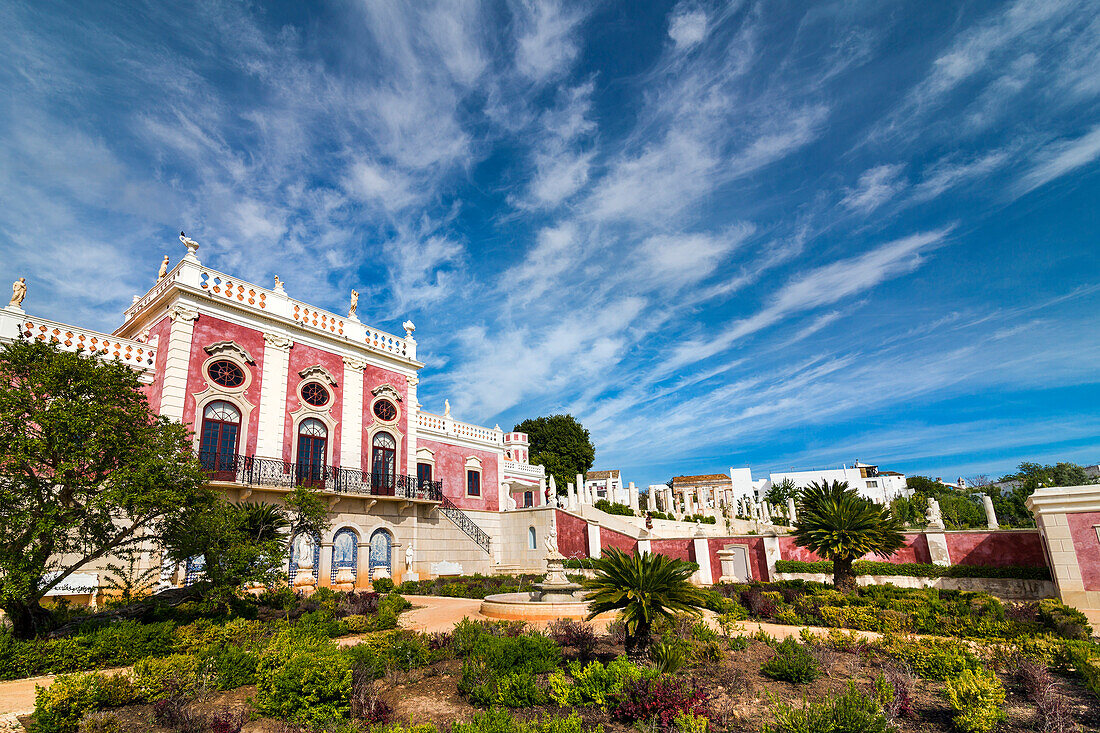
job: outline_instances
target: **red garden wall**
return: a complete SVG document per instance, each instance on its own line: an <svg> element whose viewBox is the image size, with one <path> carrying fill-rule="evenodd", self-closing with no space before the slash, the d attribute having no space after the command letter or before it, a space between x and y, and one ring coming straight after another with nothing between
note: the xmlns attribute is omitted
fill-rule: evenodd
<svg viewBox="0 0 1100 733"><path fill-rule="evenodd" d="M589 557L587 537L587 521L563 511L556 510L558 535L557 540L559 552L567 558L582 558Z"/></svg>
<svg viewBox="0 0 1100 733"><path fill-rule="evenodd" d="M632 553L637 544L637 540L614 530L601 526L600 529L600 540L601 550L614 547L628 553Z"/></svg>
<svg viewBox="0 0 1100 733"><path fill-rule="evenodd" d="M768 570L763 538L759 536L740 536L742 537L708 538L708 545L713 583L717 583L722 574L721 564L718 552L727 546L735 544L744 545L748 548L748 555L750 570L754 580L769 580Z"/></svg>
<svg viewBox="0 0 1100 733"><path fill-rule="evenodd" d="M1016 531L988 531L947 532L945 535L952 564L981 565L994 567L1015 566L1046 566L1047 562L1038 530Z"/></svg>
<svg viewBox="0 0 1100 733"><path fill-rule="evenodd" d="M1100 512L1079 512L1066 514L1067 520L1081 573L1084 588L1087 592L1100 590L1100 542L1095 527L1100 524Z"/></svg>

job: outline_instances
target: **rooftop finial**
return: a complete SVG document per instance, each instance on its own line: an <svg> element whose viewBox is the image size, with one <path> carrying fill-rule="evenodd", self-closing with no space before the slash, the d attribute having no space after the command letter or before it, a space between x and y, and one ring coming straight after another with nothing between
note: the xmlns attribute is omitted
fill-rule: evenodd
<svg viewBox="0 0 1100 733"><path fill-rule="evenodd" d="M184 232L181 230L179 238L181 242L185 245L188 251L185 259L192 260L190 261L198 262L197 254L196 253L200 245L192 239L186 236Z"/></svg>
<svg viewBox="0 0 1100 733"><path fill-rule="evenodd" d="M406 338L412 338L412 333L417 329L411 319L406 321L402 324L406 334Z"/></svg>

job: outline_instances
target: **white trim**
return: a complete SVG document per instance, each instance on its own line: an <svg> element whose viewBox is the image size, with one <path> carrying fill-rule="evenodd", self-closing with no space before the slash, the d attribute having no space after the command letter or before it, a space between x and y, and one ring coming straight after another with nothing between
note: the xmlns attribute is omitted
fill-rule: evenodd
<svg viewBox="0 0 1100 733"><path fill-rule="evenodd" d="M292 422L291 443L291 461L292 465L297 465L297 452L299 441L299 432L301 423L310 418L317 419L325 425L327 431L325 448L326 458L325 466L332 466L333 445L335 438L334 433L337 423L331 416L328 410L320 411L315 409L307 410L301 408L291 413Z"/></svg>
<svg viewBox="0 0 1100 733"><path fill-rule="evenodd" d="M329 371L319 364L316 364L305 368L298 372L299 377L304 381L317 380L323 382L327 382L330 387L334 388L338 386L336 379Z"/></svg>

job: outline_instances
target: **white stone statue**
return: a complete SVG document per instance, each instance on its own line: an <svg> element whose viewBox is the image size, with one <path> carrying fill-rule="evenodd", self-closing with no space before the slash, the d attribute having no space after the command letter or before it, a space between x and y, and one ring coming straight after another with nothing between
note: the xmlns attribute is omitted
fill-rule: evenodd
<svg viewBox="0 0 1100 733"><path fill-rule="evenodd" d="M411 542L407 547L405 553L405 565L407 570L411 569L415 559L415 551Z"/></svg>
<svg viewBox="0 0 1100 733"><path fill-rule="evenodd" d="M313 542L311 537L307 534L301 534L295 541L296 547L297 563L299 570L307 570L312 569L313 563Z"/></svg>
<svg viewBox="0 0 1100 733"><path fill-rule="evenodd" d="M555 558L560 556L557 544L556 513L551 511L551 518L549 530L544 543L547 553L547 558Z"/></svg>
<svg viewBox="0 0 1100 733"><path fill-rule="evenodd" d="M928 500L928 506L926 514L926 519L929 527L933 528L944 529L945 527L939 503L935 498L930 497Z"/></svg>
<svg viewBox="0 0 1100 733"><path fill-rule="evenodd" d="M12 295L9 306L17 309L21 309L21 305L26 295L27 289L25 281L25 277L21 277L12 284Z"/></svg>
<svg viewBox="0 0 1100 733"><path fill-rule="evenodd" d="M279 291L283 291L283 283L277 273L274 277L274 290Z"/></svg>
<svg viewBox="0 0 1100 733"><path fill-rule="evenodd" d="M416 329L414 323L410 320L406 320L402 325L406 333L406 338L411 338L413 333Z"/></svg>
<svg viewBox="0 0 1100 733"><path fill-rule="evenodd" d="M357 306L358 304L359 295L358 291L353 289L351 292L351 297L349 310L348 317L352 318L356 317Z"/></svg>
<svg viewBox="0 0 1100 733"><path fill-rule="evenodd" d="M451 409L450 404L448 399L445 399L445 404L444 417L449 418L451 417Z"/></svg>
<svg viewBox="0 0 1100 733"><path fill-rule="evenodd" d="M194 259L197 259L195 254L200 245L192 239L187 237L182 230L179 237L180 241L184 244L188 251L187 257Z"/></svg>
<svg viewBox="0 0 1100 733"><path fill-rule="evenodd" d="M169 260L169 256L165 255L158 271L157 280L158 283L164 279L166 275L168 270Z"/></svg>

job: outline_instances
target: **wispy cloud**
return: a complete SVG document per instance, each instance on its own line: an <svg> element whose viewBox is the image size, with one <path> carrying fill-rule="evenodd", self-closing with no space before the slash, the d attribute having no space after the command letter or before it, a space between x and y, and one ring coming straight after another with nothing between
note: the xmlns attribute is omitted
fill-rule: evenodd
<svg viewBox="0 0 1100 733"><path fill-rule="evenodd" d="M1036 153L1034 157L1032 167L1020 177L1015 189L1016 195L1022 195L1065 175L1077 169L1090 164L1100 156L1100 124L1079 137L1071 140L1065 140L1052 143Z"/></svg>
<svg viewBox="0 0 1100 733"><path fill-rule="evenodd" d="M905 183L900 177L905 165L899 164L877 166L864 172L860 177L856 187L847 190L841 203L848 208L862 214L867 214L893 198L904 187Z"/></svg>

